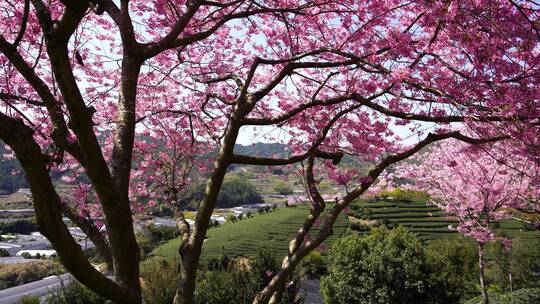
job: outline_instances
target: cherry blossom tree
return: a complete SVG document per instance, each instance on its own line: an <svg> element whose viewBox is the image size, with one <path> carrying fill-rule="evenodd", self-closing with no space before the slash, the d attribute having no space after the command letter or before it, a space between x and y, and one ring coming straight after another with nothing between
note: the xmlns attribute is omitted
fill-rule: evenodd
<svg viewBox="0 0 540 304"><path fill-rule="evenodd" d="M494 221L512 218L512 209L531 208L539 208L536 202L540 196L540 171L538 164L525 157L517 155L508 156L508 152L513 150L509 147L503 147L496 145L491 147L477 146L472 146L451 140L438 145L427 153L414 155L414 162L401 166L398 175L404 177L414 179L413 188L422 190L430 194L432 203L458 220L457 228L449 225L449 229L455 229L464 235L471 237L477 241L479 252L479 274L483 303L489 303L487 288L484 281L484 245L495 240L501 240L506 247L510 245L509 239L496 236L491 227Z"/></svg>
<svg viewBox="0 0 540 304"><path fill-rule="evenodd" d="M334 222L348 204L366 191L385 169L435 142L452 138L477 145L510 140L521 155L539 163L539 54L538 11L530 1L420 1L184 0L76 0L7 0L0 3L0 136L21 164L29 181L39 229L51 241L66 269L91 290L118 303L140 303L139 252L133 229L133 213L156 201L176 202L175 194L187 181L184 174L196 166L191 155L214 149L218 151L209 169L210 177L194 223L191 227L178 209L178 225L181 233L180 264L175 303L192 303L201 251L216 200L229 164L280 166L303 162L311 212L291 242L281 268L253 303L277 302L287 279L301 259L331 235ZM234 153L234 146L244 129L272 127L288 133L291 154L285 158L255 157ZM93 268L61 219L68 212L109 258L115 278L111 279ZM346 185L344 196L328 207L316 187L321 177L333 178ZM74 188L73 203L59 196L48 174L54 170L69 171L68 182L88 181ZM373 164L367 175L355 176L340 169L338 165L344 153ZM103 214L107 235L91 234L92 218L72 210ZM405 143L397 128L406 129L412 137ZM319 230L310 235L316 222Z"/></svg>

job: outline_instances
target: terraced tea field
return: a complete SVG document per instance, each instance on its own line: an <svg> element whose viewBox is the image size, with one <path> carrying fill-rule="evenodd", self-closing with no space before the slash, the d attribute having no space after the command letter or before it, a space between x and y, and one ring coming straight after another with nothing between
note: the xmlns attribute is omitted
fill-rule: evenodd
<svg viewBox="0 0 540 304"><path fill-rule="evenodd" d="M244 255L251 256L256 255L259 250L264 248L275 252L278 257L286 255L289 242L294 236L296 232L302 224L308 213L307 207L303 206L298 206L294 207L283 207L267 214L259 215L254 216L235 223L225 224L217 228L213 228L208 231L207 238L203 247L203 259L217 256L223 249L227 255L232 256ZM175 239L155 249L151 255L171 257L177 254L179 240ZM322 245L327 247L344 233L348 225L348 221L346 216L342 214L339 217L334 227L334 234Z"/></svg>
<svg viewBox="0 0 540 304"><path fill-rule="evenodd" d="M453 238L459 235L457 232L447 229L449 225L456 225L457 221L452 217L447 216L435 206L427 206L423 200L415 200L411 201L399 200L391 200L370 202L361 200L352 204L350 209L353 216L358 219L369 219L403 226L415 233L425 241L442 238ZM530 238L540 237L540 231L523 231L523 223L517 220L506 220L494 225L499 234L505 234L511 237Z"/></svg>

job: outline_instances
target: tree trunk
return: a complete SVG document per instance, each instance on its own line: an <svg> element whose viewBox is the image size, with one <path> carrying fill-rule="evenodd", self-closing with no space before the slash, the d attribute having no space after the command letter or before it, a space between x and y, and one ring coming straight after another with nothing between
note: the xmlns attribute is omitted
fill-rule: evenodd
<svg viewBox="0 0 540 304"><path fill-rule="evenodd" d="M485 304L489 304L489 297L487 291L487 287L485 283L484 274L484 245L483 243L479 243L479 276L482 295L482 303Z"/></svg>
<svg viewBox="0 0 540 304"><path fill-rule="evenodd" d="M127 289L106 277L91 265L81 248L74 240L62 219L62 202L55 189L45 164L46 158L41 153L41 149L32 138L33 130L26 126L22 121L7 117L0 112L0 138L5 141L15 153L25 173L31 189L38 227L40 231L52 244L65 268L80 282L99 294L118 303L135 303L140 302L140 296L133 294Z"/></svg>

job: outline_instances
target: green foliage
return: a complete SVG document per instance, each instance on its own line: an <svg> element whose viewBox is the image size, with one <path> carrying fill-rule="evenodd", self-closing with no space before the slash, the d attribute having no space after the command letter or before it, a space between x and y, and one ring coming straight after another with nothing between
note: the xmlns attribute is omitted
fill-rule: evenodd
<svg viewBox="0 0 540 304"><path fill-rule="evenodd" d="M540 251L537 249L540 248L540 238L525 240L517 238L512 240L512 245L509 249L504 248L499 241L490 246L487 253L491 258L487 268L486 275L487 281L499 290L510 291L510 275L511 273L513 289L517 289L531 287L540 287L540 278L537 273L540 273Z"/></svg>
<svg viewBox="0 0 540 304"><path fill-rule="evenodd" d="M233 223L237 221L237 217L233 214L229 214L228 216L227 214L226 221L228 223Z"/></svg>
<svg viewBox="0 0 540 304"><path fill-rule="evenodd" d="M9 257L10 255L8 251L4 248L0 248L0 257Z"/></svg>
<svg viewBox="0 0 540 304"><path fill-rule="evenodd" d="M142 287L143 297L146 303L172 303L176 292L176 279L177 277L176 266L178 262L176 259L169 260L159 257L153 257L144 261L140 265L140 271L142 279Z"/></svg>
<svg viewBox="0 0 540 304"><path fill-rule="evenodd" d="M387 198L391 197L398 200L408 200L421 199L425 199L429 198L429 195L424 192L420 191L406 189L400 188L395 188L391 190L383 190L378 193L378 197L379 196L383 198Z"/></svg>
<svg viewBox="0 0 540 304"><path fill-rule="evenodd" d="M196 304L248 304L252 302L256 294L266 286L271 278L271 274L275 273L279 268L274 255L268 250L261 250L255 258L251 259L241 258L233 260L224 255L221 259L219 268L212 268L215 266L213 262L207 266L207 270L201 272L198 281L198 287L195 294L196 300ZM298 278L295 274L290 280L284 288L283 297L279 303L284 304L296 303L295 299L298 289ZM227 266L223 268L225 262L228 262Z"/></svg>
<svg viewBox="0 0 540 304"><path fill-rule="evenodd" d="M163 242L174 238L178 235L178 231L176 227L160 226L150 224L140 231L136 233L136 238L140 248L143 257L153 250L155 247Z"/></svg>
<svg viewBox="0 0 540 304"><path fill-rule="evenodd" d="M217 208L228 208L246 204L256 204L264 202L254 185L246 178L236 177L224 181L217 200L216 205ZM179 201L182 208L190 208L195 209L203 198L206 185L206 183L198 183L187 188L186 192L181 197Z"/></svg>
<svg viewBox="0 0 540 304"><path fill-rule="evenodd" d="M57 261L33 261L28 263L8 264L0 264L0 289L8 288L36 281L48 276L60 274L64 272L63 268Z"/></svg>
<svg viewBox="0 0 540 304"><path fill-rule="evenodd" d="M213 304L226 304L251 303L251 302L258 291L255 282L256 279L253 273L251 272L236 268L231 266L225 271L208 271L201 274L199 278L198 287L196 290L196 303Z"/></svg>
<svg viewBox="0 0 540 304"><path fill-rule="evenodd" d="M24 219L19 219L21 220L17 220L8 222L0 222L0 234L30 234L30 233L38 230L36 223L34 219L30 220Z"/></svg>
<svg viewBox="0 0 540 304"><path fill-rule="evenodd" d="M498 295L490 295L490 304L525 304L540 303L540 288L528 288L526 289L521 289L516 291ZM470 300L464 303L466 304L478 304L482 303L481 297L477 297Z"/></svg>
<svg viewBox="0 0 540 304"><path fill-rule="evenodd" d="M39 304L40 302L40 298L36 296L28 295L24 295L20 300L21 302L19 303L24 304Z"/></svg>
<svg viewBox="0 0 540 304"><path fill-rule="evenodd" d="M303 223L305 219L309 214L309 209L305 206L299 206L288 208L278 208L274 211L266 214L259 215L231 224L229 223L208 231L206 240L203 246L202 259L208 259L220 255L224 245L226 254L232 257L240 255L256 256L260 248L271 248L275 252L277 256L281 257L287 255L289 243L298 229ZM346 215L340 214L337 219L333 229L334 233L323 244L328 246L342 235L345 231L348 225L348 221ZM167 256L171 257L177 255L179 243L178 239L173 240L156 248L152 255ZM314 229L313 233L317 233L318 229Z"/></svg>
<svg viewBox="0 0 540 304"><path fill-rule="evenodd" d="M281 195L288 195L293 193L293 189L289 186L283 181L279 180L274 184L273 189L275 192Z"/></svg>
<svg viewBox="0 0 540 304"><path fill-rule="evenodd" d="M357 234L352 234L341 239L334 243L329 255L329 274L321 279L321 290L326 304L371 303L427 303L427 267L422 245L414 235L401 228L390 230L382 227L371 231L370 235L363 237Z"/></svg>
<svg viewBox="0 0 540 304"><path fill-rule="evenodd" d="M367 225L362 224L358 223L351 223L349 227L353 230L355 231L362 232L368 232L370 231L370 227Z"/></svg>
<svg viewBox="0 0 540 304"><path fill-rule="evenodd" d="M312 251L301 261L299 269L301 276L309 279L318 278L326 274L327 267L326 266L326 260L319 251Z"/></svg>
<svg viewBox="0 0 540 304"><path fill-rule="evenodd" d="M109 302L106 299L100 296L81 284L77 282L73 282L66 285L62 284L59 288L52 289L49 295L46 299L46 304L104 304Z"/></svg>
<svg viewBox="0 0 540 304"><path fill-rule="evenodd" d="M476 292L476 285L478 281L477 247L472 240L461 237L454 240L449 240L445 239L434 241L427 246L426 251L426 255L429 272L429 289L434 303L443 304L448 304L457 303L462 299L467 298Z"/></svg>

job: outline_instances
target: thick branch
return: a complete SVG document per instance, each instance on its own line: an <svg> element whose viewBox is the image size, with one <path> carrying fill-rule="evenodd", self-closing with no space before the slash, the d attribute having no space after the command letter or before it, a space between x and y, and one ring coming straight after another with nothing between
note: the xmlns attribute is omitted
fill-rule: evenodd
<svg viewBox="0 0 540 304"><path fill-rule="evenodd" d="M286 158L269 158L234 154L232 157L230 162L236 164L253 165L276 166L287 165L300 162L306 159L311 155L307 152L302 154L293 156ZM329 152L317 150L313 153L315 157L326 159L331 159L334 164L338 164L341 160L343 156L343 152Z"/></svg>
<svg viewBox="0 0 540 304"><path fill-rule="evenodd" d="M74 210L64 203L62 206L62 210L63 214L67 217L81 229L88 237L96 247L98 251L101 256L105 261L109 270L114 271L113 260L112 253L109 245L105 237L94 224L91 220L80 215Z"/></svg>

